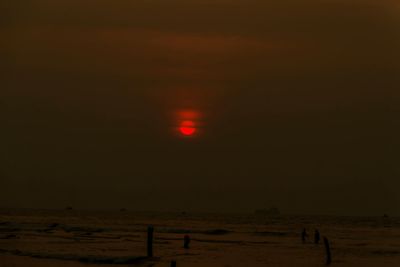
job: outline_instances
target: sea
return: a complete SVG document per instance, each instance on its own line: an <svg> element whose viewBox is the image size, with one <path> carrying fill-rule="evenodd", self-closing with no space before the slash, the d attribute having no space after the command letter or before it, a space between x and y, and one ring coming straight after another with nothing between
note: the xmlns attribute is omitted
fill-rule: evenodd
<svg viewBox="0 0 400 267"><path fill-rule="evenodd" d="M60 210L16 209L0 209L0 267L57 266L65 267L86 266L177 266L181 267L218 266L222 267L279 266L400 266L400 218L387 216L370 217L298 215L281 215L255 214L168 212L142 212L125 210L107 211L85 211L68 208Z"/></svg>

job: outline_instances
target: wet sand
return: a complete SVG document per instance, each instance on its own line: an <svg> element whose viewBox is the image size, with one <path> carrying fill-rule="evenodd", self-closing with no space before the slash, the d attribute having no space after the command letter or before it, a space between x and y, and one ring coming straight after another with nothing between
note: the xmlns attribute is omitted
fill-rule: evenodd
<svg viewBox="0 0 400 267"><path fill-rule="evenodd" d="M284 216L274 217L249 215L156 213L73 211L3 210L0 213L0 267L39 266L59 266L63 267L88 266L169 266L170 260L177 260L177 266L199 267L204 266L216 267L253 266L325 266L325 249L322 242L317 245L313 243L314 229L318 228L322 236L327 236L331 244L332 266L400 266L400 218L363 217L306 216ZM154 225L154 258L150 259L146 257L147 225ZM183 238L186 233L191 237L190 249L183 249ZM305 244L301 243L300 232L305 227L308 231L308 238Z"/></svg>

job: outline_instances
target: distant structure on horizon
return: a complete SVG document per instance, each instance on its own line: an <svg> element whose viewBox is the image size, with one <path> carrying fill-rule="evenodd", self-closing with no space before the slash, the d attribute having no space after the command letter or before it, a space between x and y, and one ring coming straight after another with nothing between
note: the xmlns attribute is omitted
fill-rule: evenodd
<svg viewBox="0 0 400 267"><path fill-rule="evenodd" d="M258 209L254 211L255 215L262 216L279 216L281 214L279 209L275 207L271 207L273 208L265 209Z"/></svg>

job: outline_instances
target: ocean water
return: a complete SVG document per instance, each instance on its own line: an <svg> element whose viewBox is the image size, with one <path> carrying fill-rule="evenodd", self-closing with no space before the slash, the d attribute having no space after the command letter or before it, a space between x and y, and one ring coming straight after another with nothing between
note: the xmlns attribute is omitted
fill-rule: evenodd
<svg viewBox="0 0 400 267"><path fill-rule="evenodd" d="M318 244L314 244L314 230L318 229L322 237L326 236L329 241L332 258L331 266L400 266L400 218L388 217L291 216L263 216L252 214L165 213L119 211L33 210L0 210L0 266L140 266L170 266L171 261L176 261L178 266L220 266L224 267L235 266L324 266L326 261L326 250L322 241ZM153 258L147 258L147 231L149 225L154 226ZM188 250L183 247L184 235L189 235L191 241ZM304 227L308 235L304 244L300 237Z"/></svg>

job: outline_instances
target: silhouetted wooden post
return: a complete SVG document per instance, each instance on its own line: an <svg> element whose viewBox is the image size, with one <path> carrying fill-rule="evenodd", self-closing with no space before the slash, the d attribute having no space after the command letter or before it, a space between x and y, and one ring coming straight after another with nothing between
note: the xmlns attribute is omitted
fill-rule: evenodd
<svg viewBox="0 0 400 267"><path fill-rule="evenodd" d="M329 242L327 238L327 237L322 238L324 239L324 241L326 252L326 265L330 265L331 263L331 254L330 249Z"/></svg>
<svg viewBox="0 0 400 267"><path fill-rule="evenodd" d="M152 226L148 226L147 233L147 257L153 257L153 239L154 227Z"/></svg>
<svg viewBox="0 0 400 267"><path fill-rule="evenodd" d="M176 267L177 266L176 261L171 261L171 267Z"/></svg>

